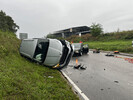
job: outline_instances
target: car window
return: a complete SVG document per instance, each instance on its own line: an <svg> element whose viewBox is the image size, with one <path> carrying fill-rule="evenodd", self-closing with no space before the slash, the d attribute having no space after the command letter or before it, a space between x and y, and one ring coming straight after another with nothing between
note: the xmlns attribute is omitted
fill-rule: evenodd
<svg viewBox="0 0 133 100"><path fill-rule="evenodd" d="M34 57L37 61L42 62L45 60L48 48L49 44L49 42L47 41L39 41L36 48Z"/></svg>
<svg viewBox="0 0 133 100"><path fill-rule="evenodd" d="M73 44L74 46L74 48L80 48L81 46L81 44Z"/></svg>

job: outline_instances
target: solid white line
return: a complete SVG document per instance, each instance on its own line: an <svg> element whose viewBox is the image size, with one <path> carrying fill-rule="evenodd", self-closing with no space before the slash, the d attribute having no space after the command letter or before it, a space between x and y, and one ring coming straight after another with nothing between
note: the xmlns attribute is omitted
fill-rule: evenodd
<svg viewBox="0 0 133 100"><path fill-rule="evenodd" d="M84 100L89 100L89 99L78 87L66 74L62 71L61 70L62 73L73 86L82 97Z"/></svg>

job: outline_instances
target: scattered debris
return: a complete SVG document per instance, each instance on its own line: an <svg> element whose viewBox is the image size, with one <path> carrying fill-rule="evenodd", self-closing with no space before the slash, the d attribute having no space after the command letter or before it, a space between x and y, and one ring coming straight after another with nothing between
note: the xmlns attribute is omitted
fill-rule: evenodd
<svg viewBox="0 0 133 100"><path fill-rule="evenodd" d="M79 93L77 91L73 91L77 94Z"/></svg>
<svg viewBox="0 0 133 100"><path fill-rule="evenodd" d="M101 89L102 92L104 89Z"/></svg>
<svg viewBox="0 0 133 100"><path fill-rule="evenodd" d="M105 68L104 70L106 70Z"/></svg>
<svg viewBox="0 0 133 100"><path fill-rule="evenodd" d="M83 64L81 67L80 65L80 69L81 69L85 70L87 67L86 68Z"/></svg>
<svg viewBox="0 0 133 100"><path fill-rule="evenodd" d="M119 54L119 51L114 51L114 54Z"/></svg>
<svg viewBox="0 0 133 100"><path fill-rule="evenodd" d="M76 69L80 69L78 68L82 65L75 65L74 68Z"/></svg>
<svg viewBox="0 0 133 100"><path fill-rule="evenodd" d="M123 60L123 57L115 56L113 57L118 58L122 58Z"/></svg>
<svg viewBox="0 0 133 100"><path fill-rule="evenodd" d="M114 57L117 58L126 59L124 60L130 62L128 63L133 63L133 58L129 58L116 56Z"/></svg>
<svg viewBox="0 0 133 100"><path fill-rule="evenodd" d="M110 53L108 53L104 56L114 56L114 54Z"/></svg>
<svg viewBox="0 0 133 100"><path fill-rule="evenodd" d="M84 65L80 64L78 64L78 59L76 59L76 65L74 67L75 69L79 69L79 68L83 70L84 70L88 67L84 67Z"/></svg>
<svg viewBox="0 0 133 100"><path fill-rule="evenodd" d="M87 69L85 68L88 68L83 65L79 64L80 65L75 65L74 67L75 69L79 69L79 68L83 70ZM81 73L80 72L80 74L81 74Z"/></svg>
<svg viewBox="0 0 133 100"><path fill-rule="evenodd" d="M112 88L107 88L110 89Z"/></svg>
<svg viewBox="0 0 133 100"><path fill-rule="evenodd" d="M96 49L92 51L94 52L92 53L100 53L100 49Z"/></svg>
<svg viewBox="0 0 133 100"><path fill-rule="evenodd" d="M129 62L129 63L133 63L133 58L125 58L125 60Z"/></svg>
<svg viewBox="0 0 133 100"><path fill-rule="evenodd" d="M118 81L114 81L116 83L120 83Z"/></svg>

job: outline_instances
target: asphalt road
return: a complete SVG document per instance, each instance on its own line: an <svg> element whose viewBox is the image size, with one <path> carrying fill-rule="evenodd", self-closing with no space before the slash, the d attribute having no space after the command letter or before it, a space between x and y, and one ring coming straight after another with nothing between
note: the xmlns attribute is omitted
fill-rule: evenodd
<svg viewBox="0 0 133 100"><path fill-rule="evenodd" d="M89 54L81 56L82 57L73 57L69 64L67 68L62 69L63 72L68 75L73 82L81 89L90 100L133 100L133 63L130 63L121 58L109 57L105 56L105 53L93 54L95 53L89 52ZM78 59L78 62L82 64L87 67L86 70L78 69L74 69L73 67L75 64L75 60Z"/></svg>

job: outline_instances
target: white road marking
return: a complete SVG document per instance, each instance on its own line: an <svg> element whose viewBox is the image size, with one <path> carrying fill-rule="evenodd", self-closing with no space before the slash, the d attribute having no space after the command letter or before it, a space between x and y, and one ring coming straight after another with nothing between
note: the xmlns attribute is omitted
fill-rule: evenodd
<svg viewBox="0 0 133 100"><path fill-rule="evenodd" d="M76 90L82 97L84 100L90 100L79 88L67 75L62 71L61 71L64 76L70 83L71 85L72 83L72 85Z"/></svg>

